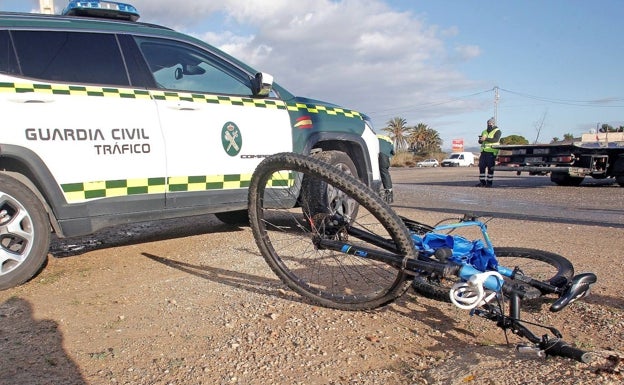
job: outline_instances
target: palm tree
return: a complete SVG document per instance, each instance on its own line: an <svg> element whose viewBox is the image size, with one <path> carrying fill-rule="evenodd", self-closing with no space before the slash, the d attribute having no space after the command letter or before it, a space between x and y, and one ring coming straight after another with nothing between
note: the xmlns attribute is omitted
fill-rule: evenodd
<svg viewBox="0 0 624 385"><path fill-rule="evenodd" d="M425 146L427 138L427 132L429 128L426 124L421 122L411 129L407 141L410 147L417 153L421 152Z"/></svg>
<svg viewBox="0 0 624 385"><path fill-rule="evenodd" d="M407 122L404 118L396 117L387 122L387 126L381 130L386 131L394 143L394 146L397 152L404 151L407 149L407 144L406 135L409 129L407 126Z"/></svg>
<svg viewBox="0 0 624 385"><path fill-rule="evenodd" d="M430 153L436 152L440 152L443 141L440 137L438 131L434 129L427 128L424 148Z"/></svg>
<svg viewBox="0 0 624 385"><path fill-rule="evenodd" d="M574 135L570 133L565 133L563 137L563 140L567 142L572 142L574 139Z"/></svg>
<svg viewBox="0 0 624 385"><path fill-rule="evenodd" d="M421 122L411 129L410 135L407 137L408 142L415 152L420 154L429 153L440 152L443 142L439 135L438 131L427 126L427 124Z"/></svg>

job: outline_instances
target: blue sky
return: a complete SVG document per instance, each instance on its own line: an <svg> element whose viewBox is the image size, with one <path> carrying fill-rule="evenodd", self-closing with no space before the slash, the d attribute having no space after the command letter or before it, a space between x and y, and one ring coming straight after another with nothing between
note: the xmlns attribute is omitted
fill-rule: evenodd
<svg viewBox="0 0 624 385"><path fill-rule="evenodd" d="M141 21L159 23L199 37L245 61L258 69L272 74L278 82L296 94L333 102L368 114L379 132L393 116L405 118L409 126L424 123L437 130L444 141L443 148L449 149L453 138L462 138L467 146L476 145L476 138L495 111L504 136L514 134L523 136L532 142L539 136L540 143L568 133L579 135L601 124L624 125L624 35L620 31L624 17L624 3L619 0L572 0L476 1L448 0L232 0L210 1L134 0L142 16ZM30 11L39 9L37 0L0 0L0 11ZM67 0L54 0L56 9L63 8ZM495 110L495 87L499 87L499 100Z"/></svg>

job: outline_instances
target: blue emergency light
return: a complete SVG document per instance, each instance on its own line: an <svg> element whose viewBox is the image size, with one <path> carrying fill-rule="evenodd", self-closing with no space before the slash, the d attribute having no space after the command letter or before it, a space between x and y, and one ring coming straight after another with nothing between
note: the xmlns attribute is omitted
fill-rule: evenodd
<svg viewBox="0 0 624 385"><path fill-rule="evenodd" d="M81 16L128 20L137 21L140 16L136 8L129 4L110 1L87 1L71 0L67 6L62 12L63 15L74 16Z"/></svg>

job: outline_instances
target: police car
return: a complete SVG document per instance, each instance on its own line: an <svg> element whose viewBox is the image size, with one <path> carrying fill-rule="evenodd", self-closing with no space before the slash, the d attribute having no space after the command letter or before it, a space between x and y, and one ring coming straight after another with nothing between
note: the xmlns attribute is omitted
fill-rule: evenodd
<svg viewBox="0 0 624 385"><path fill-rule="evenodd" d="M63 15L0 13L0 110L2 114L0 134L0 290L26 282L42 268L47 255L51 231L59 237L87 235L105 227L119 224L214 213L226 223L244 219L247 205L247 187L255 167L266 155L286 151L316 155L373 186L379 183L377 140L367 118L358 112L327 103L294 96L265 73L259 72L204 42L165 27L138 22L139 12L129 4L105 1L70 1Z"/></svg>

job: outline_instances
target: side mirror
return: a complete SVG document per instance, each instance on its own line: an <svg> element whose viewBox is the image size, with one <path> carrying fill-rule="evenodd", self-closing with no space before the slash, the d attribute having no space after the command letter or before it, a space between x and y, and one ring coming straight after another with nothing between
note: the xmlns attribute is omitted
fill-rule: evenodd
<svg viewBox="0 0 624 385"><path fill-rule="evenodd" d="M265 73L260 72L255 75L253 82L253 95L260 97L268 97L272 89L273 81L273 76Z"/></svg>

